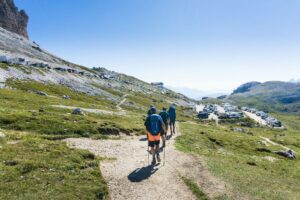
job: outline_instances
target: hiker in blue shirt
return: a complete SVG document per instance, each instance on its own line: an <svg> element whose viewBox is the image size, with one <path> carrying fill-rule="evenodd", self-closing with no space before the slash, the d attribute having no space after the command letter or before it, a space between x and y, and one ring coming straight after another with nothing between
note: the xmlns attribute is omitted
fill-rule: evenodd
<svg viewBox="0 0 300 200"><path fill-rule="evenodd" d="M172 137L174 133L175 135L176 115L176 105L174 104L172 104L169 109L168 112L170 119L170 125L171 135Z"/></svg>
<svg viewBox="0 0 300 200"><path fill-rule="evenodd" d="M165 133L165 125L160 115L156 114L156 108L154 107L153 106L150 110L150 116L149 114L144 124L146 128L147 134L148 144L151 148L150 152L152 155L153 156L152 165L155 165L156 163L156 157L158 162L162 161L161 160L159 155L160 135L164 130Z"/></svg>
<svg viewBox="0 0 300 200"><path fill-rule="evenodd" d="M169 115L166 108L163 108L161 112L159 114L161 117L165 125L166 129L166 130L161 132L162 142L163 140L163 145L162 147L164 148L166 143L166 139L168 130L168 126L170 119L169 120Z"/></svg>

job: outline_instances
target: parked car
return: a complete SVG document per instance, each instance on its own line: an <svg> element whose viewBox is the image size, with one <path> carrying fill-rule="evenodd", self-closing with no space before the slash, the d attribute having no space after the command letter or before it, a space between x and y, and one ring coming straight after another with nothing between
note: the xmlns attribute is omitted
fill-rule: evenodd
<svg viewBox="0 0 300 200"><path fill-rule="evenodd" d="M266 120L267 124L273 127L281 127L282 125L282 123L278 120L272 117L267 117Z"/></svg>
<svg viewBox="0 0 300 200"><path fill-rule="evenodd" d="M241 110L244 111L249 111L249 108L247 107L242 107Z"/></svg>
<svg viewBox="0 0 300 200"><path fill-rule="evenodd" d="M258 111L257 113L256 111L256 115L262 118L262 119L266 119L268 117L267 113L266 113L262 111Z"/></svg>
<svg viewBox="0 0 300 200"><path fill-rule="evenodd" d="M257 110L255 108L251 108L250 110L249 108L249 112L256 114Z"/></svg>
<svg viewBox="0 0 300 200"><path fill-rule="evenodd" d="M228 111L227 116L229 119L234 119L235 117L235 119L244 117L243 113L239 112L229 112Z"/></svg>
<svg viewBox="0 0 300 200"><path fill-rule="evenodd" d="M197 117L200 119L208 119L209 115L209 113L204 111L202 111L198 113Z"/></svg>

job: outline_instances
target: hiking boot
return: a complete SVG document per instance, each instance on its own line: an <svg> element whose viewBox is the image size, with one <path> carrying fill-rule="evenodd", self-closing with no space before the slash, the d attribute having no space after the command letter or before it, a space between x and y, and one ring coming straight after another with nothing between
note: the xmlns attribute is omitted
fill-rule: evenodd
<svg viewBox="0 0 300 200"><path fill-rule="evenodd" d="M156 165L156 159L154 157L151 163L152 165Z"/></svg>
<svg viewBox="0 0 300 200"><path fill-rule="evenodd" d="M160 157L161 156L157 155L157 160L160 164L161 160Z"/></svg>

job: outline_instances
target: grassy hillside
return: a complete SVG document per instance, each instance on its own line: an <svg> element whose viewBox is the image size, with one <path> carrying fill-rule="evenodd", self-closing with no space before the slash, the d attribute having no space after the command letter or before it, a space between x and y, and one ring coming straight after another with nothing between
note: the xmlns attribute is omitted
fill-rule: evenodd
<svg viewBox="0 0 300 200"><path fill-rule="evenodd" d="M143 123L144 117L150 104L156 105L159 110L164 106L168 107L171 103L166 101L164 96L147 95L135 92L129 92L124 103L121 107L125 113L119 115L117 107L118 102L111 101L101 98L101 96L91 96L74 91L66 87L58 85L46 85L38 82L30 81L24 81L8 80L7 85L12 88L0 89L0 128L11 130L32 131L42 134L68 137L76 135L81 136L106 136L105 129L114 129L124 133L139 134L143 132ZM90 113L86 112L85 115L71 115L72 110L64 108L54 107L55 105L59 105L101 110L108 112L112 112L112 114L104 114ZM180 112L179 120L184 120L183 112L184 107L177 107ZM49 96L42 96L38 95L33 91L41 91L46 92ZM71 99L64 99L62 95L68 95ZM117 91L109 91L114 93Z"/></svg>
<svg viewBox="0 0 300 200"><path fill-rule="evenodd" d="M106 183L102 177L98 167L99 163L99 159L89 152L82 150L69 149L64 143L56 141L52 141L44 139L38 135L26 132L16 131L7 131L1 130L2 137L0 139L0 145L1 149L0 158L0 189L1 199L22 199L26 200L39 199L108 199L108 189Z"/></svg>
<svg viewBox="0 0 300 200"><path fill-rule="evenodd" d="M120 97L120 101L124 100L124 104L117 105L121 102L110 101L100 96L89 95L75 91L61 85L47 84L28 80L24 81L10 79L6 83L7 87L0 89L0 147L1 151L0 158L0 188L1 198L8 199L35 199L39 198L46 199L104 199L109 197L107 186L100 173L98 165L101 159L85 151L69 149L60 139L71 137L89 137L97 139L110 138L112 134L116 140L120 134L144 134L144 119L150 104L156 105L159 110L164 106L169 107L172 97L163 94L149 95L134 91L119 91L112 88L105 88L109 92ZM84 112L84 115L71 115L73 109L53 107L59 105L99 110L105 113ZM179 120L185 121L192 110L178 106ZM44 91L48 96L37 95L36 91ZM65 99L62 95L68 95L71 99Z"/></svg>
<svg viewBox="0 0 300 200"><path fill-rule="evenodd" d="M236 132L232 131L232 127L240 127L233 124L229 125L223 124L217 128L214 123L181 123L181 130L183 134L176 140L176 145L179 150L189 153L201 156L208 163L209 169L214 175L231 184L235 190L258 199L300 199L299 187L300 183L299 168L300 160L290 160L269 151L282 150L281 146L266 144L260 136L269 138L273 141L289 147L299 154L300 152L299 117L284 115L277 115L277 117L285 123L287 130L277 130L262 128L244 128L246 132Z"/></svg>
<svg viewBox="0 0 300 200"><path fill-rule="evenodd" d="M243 90L239 90L230 96L229 96L228 100L236 103L241 106L246 106L255 107L261 110L272 112L278 112L300 114L300 85L296 83L281 82L277 81L269 82L259 84L255 84L255 85L249 88Z"/></svg>

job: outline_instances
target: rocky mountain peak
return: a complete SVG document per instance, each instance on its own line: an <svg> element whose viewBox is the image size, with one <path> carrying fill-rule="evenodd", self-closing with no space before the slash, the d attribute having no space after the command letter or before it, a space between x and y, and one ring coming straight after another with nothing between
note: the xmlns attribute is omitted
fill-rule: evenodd
<svg viewBox="0 0 300 200"><path fill-rule="evenodd" d="M1 27L9 31L16 33L25 37L28 38L27 26L29 17L28 16L24 10L20 10L19 12L18 8L15 5L13 0L0 0L0 27Z"/></svg>

